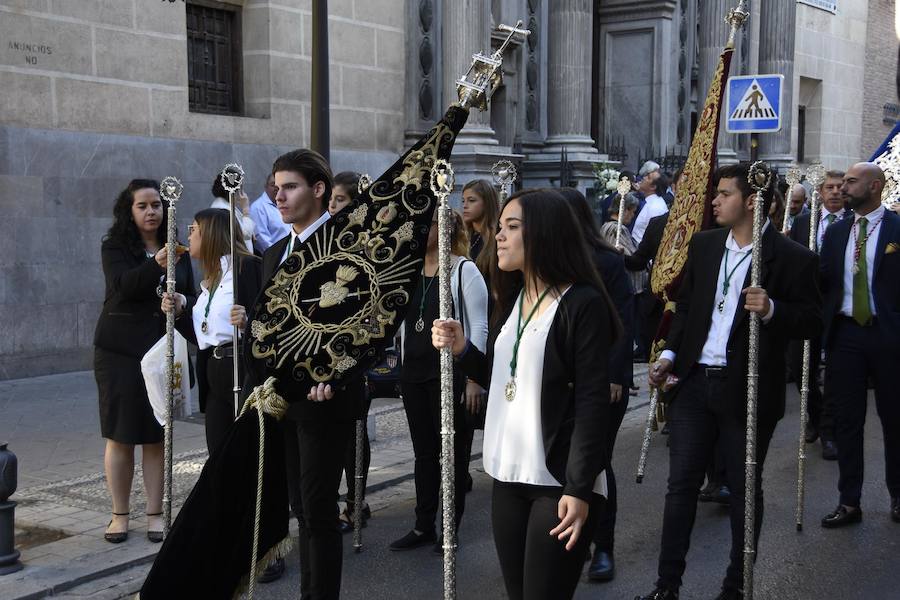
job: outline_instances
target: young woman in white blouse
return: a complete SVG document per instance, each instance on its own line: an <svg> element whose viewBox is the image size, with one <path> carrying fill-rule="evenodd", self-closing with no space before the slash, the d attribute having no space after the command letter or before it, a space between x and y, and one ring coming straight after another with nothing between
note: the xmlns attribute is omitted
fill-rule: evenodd
<svg viewBox="0 0 900 600"><path fill-rule="evenodd" d="M484 470L493 477L492 529L508 596L512 600L555 600L573 597L590 542L593 523L605 491L604 467L608 464L604 423L608 419L610 392L607 370L610 349L622 327L592 260L581 229L567 201L556 190L526 190L512 196L503 207L497 235L498 271L492 281L497 301L493 314L487 355L465 335L457 320L434 321L431 338L436 349L450 346L464 374L490 390L483 449Z"/></svg>
<svg viewBox="0 0 900 600"><path fill-rule="evenodd" d="M413 529L389 545L393 551L409 550L433 543L436 551L442 551L435 527L439 504L441 439L440 434L440 386L439 355L431 343L430 323L439 315L438 238L437 213L435 211L427 243L427 248L418 288L410 300L410 307L401 330L402 354L401 389L415 455L416 517ZM475 264L467 258L469 246L461 216L453 210L451 242L451 291L454 314L463 321L466 334L480 350L484 350L488 332L487 315L487 289L481 274ZM464 511L468 462L466 443L468 432L465 411L477 412L482 398L481 389L476 383L467 383L458 371L454 381L454 398L458 399L454 410L455 447L456 523L458 527Z"/></svg>
<svg viewBox="0 0 900 600"><path fill-rule="evenodd" d="M176 327L186 339L198 346L197 365L200 408L205 414L205 425L208 449L211 454L224 439L235 415L233 384L233 326L237 325L240 331L244 330L247 318L245 307L253 303L261 287L261 261L249 253L242 240L240 226L236 223L236 254L238 258L238 299L234 299L233 288L234 271L231 267L229 212L213 208L198 212L189 228L189 251L191 257L199 262L204 275L201 285L201 292L192 310L183 310L184 302L180 293L174 299L165 294L162 303L163 312L176 311Z"/></svg>

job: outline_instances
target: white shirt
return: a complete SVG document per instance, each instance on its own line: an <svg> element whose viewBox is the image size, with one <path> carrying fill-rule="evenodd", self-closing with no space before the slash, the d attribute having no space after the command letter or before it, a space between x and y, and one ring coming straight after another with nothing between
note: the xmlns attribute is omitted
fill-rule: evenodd
<svg viewBox="0 0 900 600"><path fill-rule="evenodd" d="M752 242L742 247L736 242L730 230L725 243L725 252L721 261L717 281L710 328L697 363L712 366L727 366L727 345L736 312L739 305L744 283L752 262ZM722 292L726 276L726 256L728 260L728 271L731 275L727 295ZM668 359L674 363L676 354L670 350L663 350L659 359ZM770 298L770 310L763 318L763 322L768 322L774 314L775 304ZM768 219L763 226L763 234L769 226ZM718 310L721 303L723 310Z"/></svg>
<svg viewBox="0 0 900 600"><path fill-rule="evenodd" d="M825 233L828 227L830 226L827 219L829 215L834 214L835 218L833 224L844 218L845 214L845 210L842 208L835 213L831 213L826 210L821 211L817 232L817 248L821 249Z"/></svg>
<svg viewBox="0 0 900 600"><path fill-rule="evenodd" d="M668 207L663 198L655 194L645 197L645 204L636 218L632 232L632 236L636 244L640 244L650 220L655 217L662 215L668 212Z"/></svg>
<svg viewBox="0 0 900 600"><path fill-rule="evenodd" d="M211 292L202 281L200 285L201 292L192 310L193 324L199 349L205 349L233 341L233 327L230 321L230 312L234 303L233 290L233 271L230 267L230 256L223 256L219 259L222 275L215 289ZM202 323L207 321L207 332L202 332ZM209 309L207 317L207 305Z"/></svg>
<svg viewBox="0 0 900 600"><path fill-rule="evenodd" d="M253 253L253 237L255 233L255 225L252 218L248 215L243 215L239 207L235 204L234 211L236 219L240 226L245 246L248 252ZM231 206L227 200L221 198L217 198L211 203L211 208L215 208L229 210Z"/></svg>
<svg viewBox="0 0 900 600"><path fill-rule="evenodd" d="M256 227L256 244L262 253L272 245L290 232L290 225L282 221L280 213L272 200L264 192L250 205L250 215Z"/></svg>
<svg viewBox="0 0 900 600"><path fill-rule="evenodd" d="M330 217L330 213L326 210L318 219L298 234L291 227L290 234L290 240L283 254L279 264L284 262L291 252L296 239L299 238L299 243L303 243L315 233L321 225L325 223Z"/></svg>
<svg viewBox="0 0 900 600"><path fill-rule="evenodd" d="M865 248L869 299L871 314L875 316L876 312L873 294L873 274L878 238L880 234L882 220L886 209L882 204L879 207L866 215L855 214L851 233L845 251L843 299L841 309L841 314L849 317L853 316L853 273L854 255L855 249L853 231L857 233L857 242L861 239L858 222L864 216L867 220L866 229L869 233Z"/></svg>
<svg viewBox="0 0 900 600"><path fill-rule="evenodd" d="M510 367L519 319L519 305L518 301L495 341L491 384L487 409L483 445L483 464L486 472L498 481L544 486L561 487L561 483L547 470L541 418L541 398L544 356L548 335L562 297L556 299L538 316L529 323L520 341L516 373L516 396L511 402L506 400L505 387L510 378ZM593 491L605 496L607 492L605 472L598 476Z"/></svg>

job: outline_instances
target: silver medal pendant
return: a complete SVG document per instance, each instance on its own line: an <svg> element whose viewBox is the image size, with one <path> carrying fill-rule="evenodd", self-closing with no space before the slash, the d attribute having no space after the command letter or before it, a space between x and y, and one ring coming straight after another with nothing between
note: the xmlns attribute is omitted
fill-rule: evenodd
<svg viewBox="0 0 900 600"><path fill-rule="evenodd" d="M505 385L505 396L507 401L513 401L515 397L516 393L516 383L515 378L511 378Z"/></svg>
<svg viewBox="0 0 900 600"><path fill-rule="evenodd" d="M201 325L201 332L205 334L208 333L208 325L207 321L204 320Z"/></svg>
<svg viewBox="0 0 900 600"><path fill-rule="evenodd" d="M425 325L424 321L422 317L420 317L415 324L415 330L420 333L424 331Z"/></svg>
<svg viewBox="0 0 900 600"><path fill-rule="evenodd" d="M854 263L851 270L852 270L852 274L855 275L859 273L859 266L855 263Z"/></svg>

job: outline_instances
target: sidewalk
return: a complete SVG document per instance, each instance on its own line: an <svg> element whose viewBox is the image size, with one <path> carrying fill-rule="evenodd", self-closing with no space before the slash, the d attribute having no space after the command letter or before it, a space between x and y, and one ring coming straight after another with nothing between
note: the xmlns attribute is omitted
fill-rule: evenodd
<svg viewBox="0 0 900 600"><path fill-rule="evenodd" d="M110 589L120 586L115 575L152 561L160 545L147 542L139 451L132 495L130 536L127 542L115 546L104 541L103 534L110 518L110 502L103 473L103 442L99 430L96 390L92 372L81 372L0 382L0 439L9 442L9 449L18 455L19 490L10 498L16 502L16 547L22 553L23 571L0 578L0 597L4 600L28 600L53 596L82 587L100 590L77 595L92 598L120 597L111 593L104 596L101 588L108 579ZM412 480L414 455L400 399L376 399L371 407L369 429L375 432L366 498L375 511L415 496ZM176 421L173 474L175 510L192 488L207 457L202 417ZM631 399L632 409L646 403L645 365L635 365L635 378L643 386L639 397ZM481 432L477 432L474 455L480 456Z"/></svg>

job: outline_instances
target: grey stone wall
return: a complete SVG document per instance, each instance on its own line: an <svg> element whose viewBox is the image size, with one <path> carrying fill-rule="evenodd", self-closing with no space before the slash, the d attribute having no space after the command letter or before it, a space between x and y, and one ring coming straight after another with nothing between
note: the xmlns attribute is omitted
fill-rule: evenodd
<svg viewBox="0 0 900 600"><path fill-rule="evenodd" d="M866 67L864 81L862 131L862 159L868 159L871 153L877 148L892 129L891 119L896 120L897 115L885 114L885 105L890 104L895 107L899 104L897 92L896 77L898 65L898 38L894 29L895 3L891 0L869 0L868 33L865 43Z"/></svg>
<svg viewBox="0 0 900 600"><path fill-rule="evenodd" d="M115 195L134 177L178 176L186 187L178 219L183 239L193 214L211 202L209 188L214 175L228 162L241 162L248 175L248 194L257 197L274 158L282 152L309 143L310 0L227 1L241 7L245 115L228 117L188 111L185 4L143 0L0 0L0 202L0 328L0 379L90 368L93 331L103 295L103 278L99 260L100 240L110 225ZM402 147L405 44L403 0L332 0L329 5L331 75L332 165L335 170L353 169L378 174L391 163Z"/></svg>

